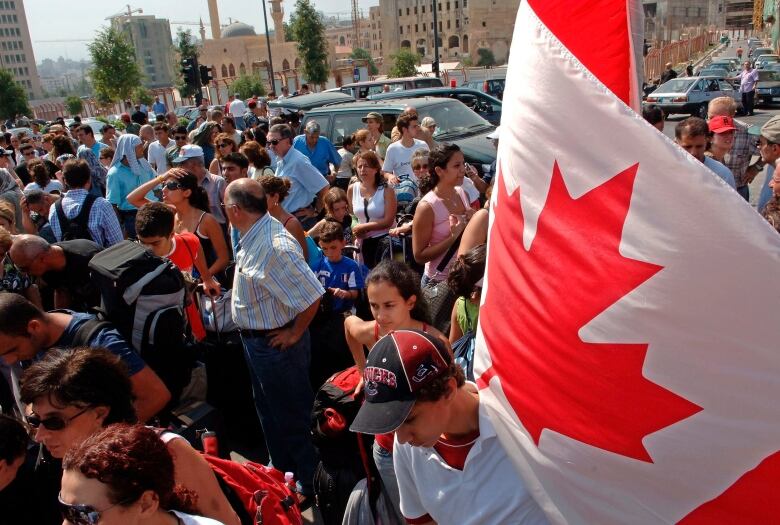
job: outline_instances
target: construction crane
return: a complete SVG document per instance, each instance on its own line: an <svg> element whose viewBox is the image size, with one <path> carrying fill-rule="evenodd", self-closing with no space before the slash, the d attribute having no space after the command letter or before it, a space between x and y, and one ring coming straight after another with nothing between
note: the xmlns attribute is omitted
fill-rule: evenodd
<svg viewBox="0 0 780 525"><path fill-rule="evenodd" d="M110 16L105 18L105 20L110 20L114 18L125 16L131 17L134 13L143 14L143 8L137 8L133 9L129 4L126 4L127 10Z"/></svg>

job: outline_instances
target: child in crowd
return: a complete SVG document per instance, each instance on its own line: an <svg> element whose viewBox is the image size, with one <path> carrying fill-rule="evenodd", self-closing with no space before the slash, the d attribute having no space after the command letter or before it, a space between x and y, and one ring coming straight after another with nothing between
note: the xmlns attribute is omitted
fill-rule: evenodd
<svg viewBox="0 0 780 525"><path fill-rule="evenodd" d="M366 281L368 299L373 316L375 320L365 321L356 316L349 316L345 322L346 339L356 365L362 373L366 367L366 349L371 349L379 339L394 330L412 329L427 333L440 340L449 352L449 342L441 332L427 323L428 315L421 291L419 275L404 263L391 260L383 260L370 272ZM396 512L400 517L399 502L399 491L393 466L393 432L378 434L373 447L373 457L383 483L392 502Z"/></svg>
<svg viewBox="0 0 780 525"><path fill-rule="evenodd" d="M196 235L191 233L174 234L174 225L175 213L172 208L165 204L158 202L151 202L141 207L136 217L136 232L139 242L149 249L155 255L169 259L183 272L191 273L194 266L200 273L207 295L219 295L221 290L219 284L209 271L204 252ZM194 336L197 340L202 340L207 335L194 301L186 309L187 317Z"/></svg>
<svg viewBox="0 0 780 525"><path fill-rule="evenodd" d="M99 157L100 162L106 169L110 168L115 152L114 148L108 147L100 150Z"/></svg>
<svg viewBox="0 0 780 525"><path fill-rule="evenodd" d="M349 214L347 194L343 189L336 187L332 187L328 191L323 199L326 215L306 233L310 237L317 239L324 226L331 221L340 224L343 230L345 243L349 245L354 241L351 228L352 224L352 216Z"/></svg>
<svg viewBox="0 0 780 525"><path fill-rule="evenodd" d="M351 311L360 291L364 288L363 272L357 262L342 255L342 251L346 245L341 224L334 222L328 222L321 229L318 243L324 255L315 273L326 292L320 304L320 309L310 326L312 346L312 361L310 374L313 388L317 390L329 376L352 365L351 355L346 351L347 345L344 329L345 313Z"/></svg>
<svg viewBox="0 0 780 525"><path fill-rule="evenodd" d="M452 344L469 331L476 332L483 277L485 272L486 244L480 244L458 258L451 269L448 278L448 285L457 298L452 311L449 340Z"/></svg>

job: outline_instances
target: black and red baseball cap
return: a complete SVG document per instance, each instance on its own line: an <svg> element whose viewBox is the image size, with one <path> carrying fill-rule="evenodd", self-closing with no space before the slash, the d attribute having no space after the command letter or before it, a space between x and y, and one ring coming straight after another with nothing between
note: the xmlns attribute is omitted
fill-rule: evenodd
<svg viewBox="0 0 780 525"><path fill-rule="evenodd" d="M434 336L417 330L398 330L390 333L379 340L369 353L364 374L364 383L365 401L349 429L355 432L370 434L382 434L394 431L406 420L414 405L417 392L448 371L452 358L444 343Z"/></svg>

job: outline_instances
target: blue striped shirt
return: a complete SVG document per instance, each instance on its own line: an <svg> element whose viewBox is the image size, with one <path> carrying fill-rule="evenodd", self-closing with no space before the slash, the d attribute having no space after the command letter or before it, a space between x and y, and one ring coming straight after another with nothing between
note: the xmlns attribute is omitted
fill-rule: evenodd
<svg viewBox="0 0 780 525"><path fill-rule="evenodd" d="M267 330L281 327L290 322L324 294L323 288L305 261L299 244L281 223L266 213L239 239L232 297L232 316L238 327L244 329Z"/></svg>
<svg viewBox="0 0 780 525"><path fill-rule="evenodd" d="M91 208L87 225L93 241L103 248L111 246L123 240L124 238L118 219L112 205L105 198L97 197ZM73 220L80 212L88 193L87 189L70 189L62 198L62 207L66 217ZM49 212L49 222L53 233L58 242L62 240L62 232L56 210L56 206L52 205Z"/></svg>

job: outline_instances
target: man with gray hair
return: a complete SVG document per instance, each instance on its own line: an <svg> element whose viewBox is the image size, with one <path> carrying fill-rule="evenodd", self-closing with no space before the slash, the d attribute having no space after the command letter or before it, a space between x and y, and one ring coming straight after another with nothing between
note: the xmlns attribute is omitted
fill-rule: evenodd
<svg viewBox="0 0 780 525"><path fill-rule="evenodd" d="M261 421L269 455L275 468L294 473L300 494L305 498L312 497L316 458L309 427L313 396L309 381L309 368L311 348L308 327L317 312L324 290L304 259L300 246L282 224L269 215L263 187L255 180L244 178L229 183L226 191L225 208L230 222L240 235L236 248L236 266L231 307L233 319L239 330L250 372L257 413Z"/></svg>
<svg viewBox="0 0 780 525"><path fill-rule="evenodd" d="M764 165L759 157L757 161L751 165L752 156L759 156L758 145L758 137L749 135L748 131L749 125L734 118L737 108L736 103L732 97L725 96L715 98L708 103L708 121L716 116L726 116L732 118L736 129L733 148L725 157L724 162L725 166L730 169L734 177L737 191L749 202L749 185L762 169Z"/></svg>
<svg viewBox="0 0 780 525"><path fill-rule="evenodd" d="M334 168L334 173L338 171L341 164L341 157L336 150L332 143L325 137L320 136L320 125L316 121L312 120L305 125L305 134L296 136L293 142L293 147L305 155L324 177L331 182L336 178L331 175L331 164Z"/></svg>
<svg viewBox="0 0 780 525"><path fill-rule="evenodd" d="M199 185L204 188L209 198L209 211L222 226L226 226L226 221L225 216L222 210L226 185L226 181L223 177L209 173L205 166L204 151L200 146L188 144L181 147L177 156L172 161L175 167L181 167L191 174L195 175L198 180Z"/></svg>
<svg viewBox="0 0 780 525"><path fill-rule="evenodd" d="M20 235L14 238L9 254L19 271L35 277L40 277L46 285L54 290L54 308L70 308L81 312L100 305L100 294L90 275L88 263L102 248L92 241L84 239L80 239L49 244L45 239L36 235Z"/></svg>

